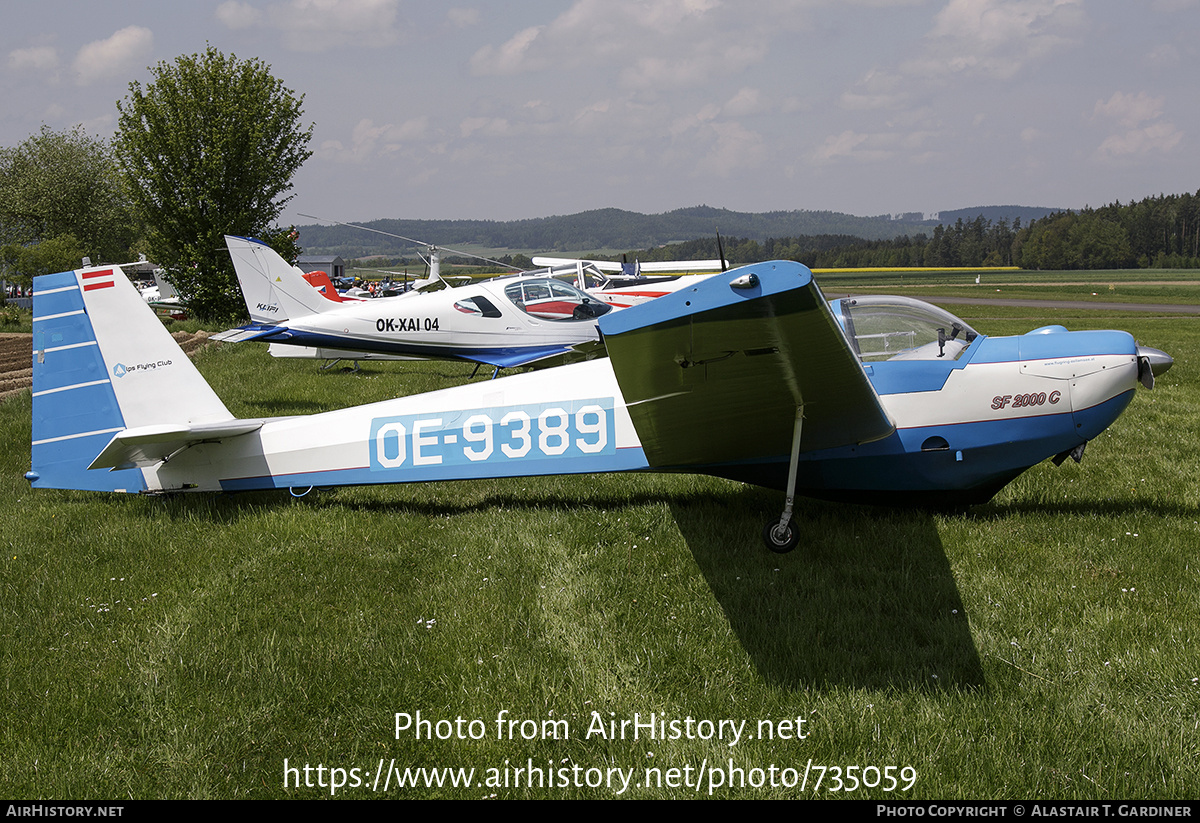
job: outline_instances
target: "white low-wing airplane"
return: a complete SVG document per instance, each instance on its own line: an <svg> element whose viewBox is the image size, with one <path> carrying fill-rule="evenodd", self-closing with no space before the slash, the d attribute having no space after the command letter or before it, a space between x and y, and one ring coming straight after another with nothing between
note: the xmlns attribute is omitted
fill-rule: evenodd
<svg viewBox="0 0 1200 823"><path fill-rule="evenodd" d="M32 467L27 476L35 487L137 492L220 491L642 470L705 473L787 490L785 509L764 528L764 539L776 552L794 548L799 533L791 519L793 494L867 501L945 505L982 502L1030 466L1048 458L1081 457L1084 445L1111 424L1129 403L1140 379L1148 387L1172 359L1119 331L1068 331L1056 325L1014 337L988 338L941 309L907 298L856 298L827 302L804 265L778 260L721 273L682 291L599 319L609 357L309 416L268 419L234 419L117 267L87 269L35 278Z"/></svg>
<svg viewBox="0 0 1200 823"><path fill-rule="evenodd" d="M330 352L348 352L342 356L359 360L370 355L465 361L499 368L535 364L549 364L599 340L595 319L611 307L546 274L500 278L451 289L439 280L425 283L436 290L423 292L424 285L399 296L336 304L319 293L304 279L301 272L260 241L227 235L226 239L253 323L213 337L220 342L254 341L310 348Z"/></svg>
<svg viewBox="0 0 1200 823"><path fill-rule="evenodd" d="M727 268L723 260L677 261L632 264L569 258L533 257L534 266L546 266L555 277L586 291L589 295L615 308L627 308L661 297L692 285Z"/></svg>

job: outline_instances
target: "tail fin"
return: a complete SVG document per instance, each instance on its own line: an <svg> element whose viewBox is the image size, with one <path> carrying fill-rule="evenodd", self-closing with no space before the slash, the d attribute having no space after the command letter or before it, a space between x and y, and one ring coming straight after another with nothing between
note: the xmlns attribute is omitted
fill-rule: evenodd
<svg viewBox="0 0 1200 823"><path fill-rule="evenodd" d="M252 319L259 323L280 323L289 319L337 309L337 303L325 298L304 279L303 274L267 245L257 240L226 235L225 239L230 252L246 305Z"/></svg>
<svg viewBox="0 0 1200 823"><path fill-rule="evenodd" d="M109 472L86 469L119 433L129 428L190 426L232 420L232 416L118 267L99 267L38 277L34 279L32 468L27 477L35 487L127 491L143 490L146 484L139 470L124 468Z"/></svg>

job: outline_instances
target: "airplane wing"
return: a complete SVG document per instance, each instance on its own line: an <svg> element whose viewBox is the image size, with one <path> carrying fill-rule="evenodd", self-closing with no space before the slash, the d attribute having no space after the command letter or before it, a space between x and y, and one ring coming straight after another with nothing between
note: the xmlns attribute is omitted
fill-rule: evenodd
<svg viewBox="0 0 1200 823"><path fill-rule="evenodd" d="M269 343L268 350L272 357L282 359L348 360L355 361L411 361L424 359L415 356L382 354L377 352L349 351L342 350Z"/></svg>
<svg viewBox="0 0 1200 823"><path fill-rule="evenodd" d="M462 361L503 368L530 366L542 368L579 359L589 359L592 355L589 347L584 344L545 344L547 345L506 348L461 349L454 353ZM335 359L417 360L426 359L422 352L416 349L391 352L380 351L368 353L351 348L341 349L324 346L282 346L271 342L271 354L276 357ZM252 323L213 335L209 339L214 342L235 343L254 341L286 340L293 335L286 326ZM296 351L284 351L285 347Z"/></svg>
<svg viewBox="0 0 1200 823"><path fill-rule="evenodd" d="M534 266L539 268L568 266L582 263L593 266L600 271L618 273L622 271L622 264L618 262L586 260L575 258L562 258L539 256L534 256L531 261Z"/></svg>
<svg viewBox="0 0 1200 823"><path fill-rule="evenodd" d="M806 266L775 260L717 275L638 307L608 314L598 320L613 367L650 466L662 469L703 464L752 462L789 453L797 408L803 404L802 451L871 442L886 437L896 430Z"/></svg>
<svg viewBox="0 0 1200 823"><path fill-rule="evenodd" d="M569 359L569 355L574 351L574 346L558 344L550 344L543 346L508 350L502 349L469 351L464 351L461 356L463 360L502 368L511 368L523 366L547 367L563 361L546 362L556 358Z"/></svg>
<svg viewBox="0 0 1200 823"><path fill-rule="evenodd" d="M724 267L722 260L693 260L683 261L639 262L638 267L641 272L704 272L721 271ZM539 267L551 267L581 263L591 265L604 272L621 273L625 269L621 263L615 262L538 256L531 259L533 265Z"/></svg>

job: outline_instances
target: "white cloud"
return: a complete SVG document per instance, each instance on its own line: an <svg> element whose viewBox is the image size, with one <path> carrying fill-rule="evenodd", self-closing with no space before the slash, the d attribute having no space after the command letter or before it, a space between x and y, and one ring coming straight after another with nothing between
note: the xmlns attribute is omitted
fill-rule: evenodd
<svg viewBox="0 0 1200 823"><path fill-rule="evenodd" d="M839 134L829 136L825 141L813 154L814 161L819 165L827 165L842 159L859 161L874 162L888 159L894 156L895 152L890 146L897 143L896 135L884 134L871 135L847 130ZM923 135L914 138L918 144L923 140Z"/></svg>
<svg viewBox="0 0 1200 823"><path fill-rule="evenodd" d="M20 70L51 71L58 66L58 53L55 48L48 46L39 46L15 50L8 55L7 64L10 69Z"/></svg>
<svg viewBox="0 0 1200 823"><path fill-rule="evenodd" d="M1132 127L1161 116L1164 99L1151 96L1142 91L1135 95L1125 94L1117 91L1106 101L1097 101L1094 108L1094 115L1114 118L1121 126Z"/></svg>
<svg viewBox="0 0 1200 823"><path fill-rule="evenodd" d="M620 85L635 89L660 89L694 85L716 76L733 74L764 58L764 32L758 29L755 15L747 16L743 7L711 0L576 0L569 9L546 23L525 28L501 44L481 47L469 61L476 75L509 75L550 70L618 73Z"/></svg>
<svg viewBox="0 0 1200 823"><path fill-rule="evenodd" d="M724 105L723 112L726 116L735 117L748 116L761 113L767 108L760 92L757 88L743 87L731 98Z"/></svg>
<svg viewBox="0 0 1200 823"><path fill-rule="evenodd" d="M840 108L853 111L894 109L903 105L907 102L904 79L893 73L881 70L871 70L856 85L855 90L843 93L838 100Z"/></svg>
<svg viewBox="0 0 1200 823"><path fill-rule="evenodd" d="M722 177L728 177L735 171L746 168L756 168L766 160L767 155L762 136L734 122L718 122L711 125L716 143L700 161L697 167L697 172Z"/></svg>
<svg viewBox="0 0 1200 823"><path fill-rule="evenodd" d="M720 115L720 108L716 105L711 103L703 106L697 111L673 120L669 128L669 132L674 138L714 121Z"/></svg>
<svg viewBox="0 0 1200 823"><path fill-rule="evenodd" d="M1102 159L1110 159L1127 156L1142 156L1165 153L1173 149L1182 141L1183 133L1172 123L1162 120L1164 99L1144 93L1127 94L1117 91L1106 101L1096 101L1093 116L1114 119L1125 131L1111 135L1103 141L1096 150L1095 156Z"/></svg>
<svg viewBox="0 0 1200 823"><path fill-rule="evenodd" d="M841 157L850 157L867 139L867 135L858 133L851 130L846 130L839 134L829 136L815 154L815 159L821 163L827 163Z"/></svg>
<svg viewBox="0 0 1200 823"><path fill-rule="evenodd" d="M1181 61L1181 56L1177 47L1172 44L1160 44L1148 52L1144 59L1147 66L1169 69L1179 65Z"/></svg>
<svg viewBox="0 0 1200 823"><path fill-rule="evenodd" d="M554 114L554 108L544 100L538 99L527 101L521 106L521 110L526 119L532 122L539 123L546 123L552 121Z"/></svg>
<svg viewBox="0 0 1200 823"><path fill-rule="evenodd" d="M1140 129L1135 129L1107 137L1096 150L1096 156L1102 159L1112 159L1124 156L1142 156L1166 153L1172 150L1182 141L1183 133L1172 124L1167 122L1159 122Z"/></svg>
<svg viewBox="0 0 1200 823"><path fill-rule="evenodd" d="M544 26L533 26L525 29L515 35L497 49L489 45L478 50L470 59L471 69L478 75L506 75L515 74L540 68L545 65L544 60L532 46L543 30Z"/></svg>
<svg viewBox="0 0 1200 823"><path fill-rule="evenodd" d="M691 55L645 55L637 58L631 63L626 64L620 75L622 85L629 88L640 89L673 89L697 85L712 75L713 69L709 55L696 53Z"/></svg>
<svg viewBox="0 0 1200 823"><path fill-rule="evenodd" d="M935 18L934 26L925 39L925 54L906 64L907 72L928 76L947 76L964 72L976 72L1004 79L1013 77L1030 62L1040 58L1069 42L1084 20L1082 0L950 0Z"/></svg>
<svg viewBox="0 0 1200 823"><path fill-rule="evenodd" d="M427 135L429 128L428 116L420 116L398 124L392 123L377 125L369 118L361 119L352 130L349 146L338 140L327 140L322 143L320 149L321 154L337 162L360 164L367 163L383 155L393 154L400 151L413 142Z"/></svg>
<svg viewBox="0 0 1200 823"><path fill-rule="evenodd" d="M251 27L259 23L262 18L262 12L250 4L236 0L229 0L220 4L216 10L215 15L219 21L229 28L234 29L242 29Z"/></svg>
<svg viewBox="0 0 1200 823"><path fill-rule="evenodd" d="M127 74L144 64L153 47L153 34L149 29L139 26L129 26L116 32L107 39L94 41L81 48L73 62L78 82L83 85L116 76Z"/></svg>
<svg viewBox="0 0 1200 823"><path fill-rule="evenodd" d="M397 39L398 0L288 0L272 4L267 10L267 19L270 26L284 33L287 46L296 50L321 51L354 42L370 47L389 45Z"/></svg>
<svg viewBox="0 0 1200 823"><path fill-rule="evenodd" d="M475 136L498 137L504 137L511 136L514 132L513 126L507 118L499 117L467 117L460 122L460 133L462 137L467 138Z"/></svg>

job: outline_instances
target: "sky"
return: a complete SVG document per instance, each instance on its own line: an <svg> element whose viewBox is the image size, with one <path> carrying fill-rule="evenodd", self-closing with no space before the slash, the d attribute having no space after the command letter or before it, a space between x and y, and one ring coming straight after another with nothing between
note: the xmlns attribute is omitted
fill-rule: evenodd
<svg viewBox="0 0 1200 823"><path fill-rule="evenodd" d="M0 146L15 146L47 125L57 131L80 125L92 136L111 139L130 82L149 83L152 66L214 47L227 54L260 60L303 101L303 126L314 126L310 158L299 172L280 223L353 222L384 218L513 220L613 207L653 214L701 204L739 211L828 210L867 216L1008 204L1076 208L1200 190L1200 109L1195 88L1200 69L1200 0L508 0L497 2L410 0L4 0L0 7Z"/></svg>

